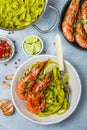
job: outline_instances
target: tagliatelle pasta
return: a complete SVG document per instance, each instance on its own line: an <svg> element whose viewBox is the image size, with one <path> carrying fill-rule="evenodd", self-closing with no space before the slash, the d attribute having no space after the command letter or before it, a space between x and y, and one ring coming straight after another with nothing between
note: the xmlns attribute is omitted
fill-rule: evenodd
<svg viewBox="0 0 87 130"><path fill-rule="evenodd" d="M62 114L66 112L69 106L69 103L66 98L65 95L64 87L61 80L61 76L59 71L58 68L54 68L53 71L53 78L46 94L46 106L43 112L39 113L38 116L42 117L49 116L53 114L58 114L58 115ZM68 76L66 79L66 82L68 82L69 78Z"/></svg>
<svg viewBox="0 0 87 130"><path fill-rule="evenodd" d="M36 21L41 14L44 8L45 2L45 0L1 0L0 3L0 27L8 29L20 29L27 26L28 25L29 25Z"/></svg>
<svg viewBox="0 0 87 130"><path fill-rule="evenodd" d="M69 106L69 103L66 97L67 92L66 89L63 84L62 81L61 75L58 67L57 63L53 61L50 59L46 60L48 61L40 62L41 61L36 62L30 66L28 70L20 77L16 87L16 93L19 97L20 98L26 100L26 104L27 110L28 110L34 114L35 114L40 117L50 116L50 115L54 114L58 114L58 115L62 114L66 112ZM68 83L69 80L69 76L66 76L64 83Z"/></svg>

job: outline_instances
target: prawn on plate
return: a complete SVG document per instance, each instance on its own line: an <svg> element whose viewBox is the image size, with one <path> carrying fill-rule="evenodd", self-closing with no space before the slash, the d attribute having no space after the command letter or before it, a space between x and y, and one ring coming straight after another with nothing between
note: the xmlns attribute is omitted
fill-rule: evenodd
<svg viewBox="0 0 87 130"><path fill-rule="evenodd" d="M62 23L62 29L64 36L68 41L73 42L74 42L74 39L73 34L74 30L72 26L75 22L76 21L76 17L79 7L80 0L71 0L71 2L66 12L64 19Z"/></svg>
<svg viewBox="0 0 87 130"><path fill-rule="evenodd" d="M26 100L28 96L28 92L29 92L32 86L32 84L33 86L38 76L43 68L48 62L48 60L43 62L42 62L34 66L28 74L23 77L23 79L18 82L16 88L16 93L18 96L20 98L24 100Z"/></svg>
<svg viewBox="0 0 87 130"><path fill-rule="evenodd" d="M27 103L26 105L28 110L33 113L36 114L40 113L41 112L45 109L46 102L45 95L44 93L46 89L47 89L50 84L52 73L49 73L45 75L43 79L38 81L32 88L31 92L28 96Z"/></svg>

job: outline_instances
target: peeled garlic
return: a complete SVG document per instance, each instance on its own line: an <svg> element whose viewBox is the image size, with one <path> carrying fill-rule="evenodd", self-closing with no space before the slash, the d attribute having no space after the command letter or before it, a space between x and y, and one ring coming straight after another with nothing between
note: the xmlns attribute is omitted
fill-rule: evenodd
<svg viewBox="0 0 87 130"><path fill-rule="evenodd" d="M11 85L6 81L3 81L3 85L8 88L10 88Z"/></svg>
<svg viewBox="0 0 87 130"><path fill-rule="evenodd" d="M14 110L14 107L12 102L6 99L2 100L0 102L0 108L2 111L3 115L4 115L8 116L13 114Z"/></svg>
<svg viewBox="0 0 87 130"><path fill-rule="evenodd" d="M6 99L2 99L4 100L0 100L0 109L6 104L10 101Z"/></svg>
<svg viewBox="0 0 87 130"><path fill-rule="evenodd" d="M8 80L12 80L12 79L14 75L15 74L10 74L4 77L6 78L4 79Z"/></svg>

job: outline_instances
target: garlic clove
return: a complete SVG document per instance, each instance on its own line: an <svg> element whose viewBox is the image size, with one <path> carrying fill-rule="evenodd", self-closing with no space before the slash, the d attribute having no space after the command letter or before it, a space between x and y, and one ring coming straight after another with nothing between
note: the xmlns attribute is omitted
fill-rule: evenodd
<svg viewBox="0 0 87 130"><path fill-rule="evenodd" d="M8 80L12 80L14 75L15 74L10 74L4 77L6 78L4 79Z"/></svg>
<svg viewBox="0 0 87 130"><path fill-rule="evenodd" d="M9 103L6 105L1 109L3 112L8 110L14 105L11 103Z"/></svg>
<svg viewBox="0 0 87 130"><path fill-rule="evenodd" d="M4 115L8 116L13 114L14 110L14 106L12 102L7 99L3 99L5 100L0 100L0 108L2 111L3 115Z"/></svg>
<svg viewBox="0 0 87 130"><path fill-rule="evenodd" d="M3 106L9 102L9 100L5 99L4 100L0 100L0 108L1 110Z"/></svg>
<svg viewBox="0 0 87 130"><path fill-rule="evenodd" d="M3 85L8 88L10 88L11 85L6 81L3 81Z"/></svg>
<svg viewBox="0 0 87 130"><path fill-rule="evenodd" d="M13 104L10 108L5 111L3 111L3 113L5 116L9 116L13 114L14 112L14 108Z"/></svg>

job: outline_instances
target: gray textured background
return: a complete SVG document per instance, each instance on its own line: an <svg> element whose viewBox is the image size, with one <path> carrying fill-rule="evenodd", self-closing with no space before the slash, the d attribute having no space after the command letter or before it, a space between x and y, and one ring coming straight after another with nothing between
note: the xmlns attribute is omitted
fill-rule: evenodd
<svg viewBox="0 0 87 130"><path fill-rule="evenodd" d="M11 99L10 90L11 89L6 88L2 85L2 81L4 80L5 75L12 73L13 73L17 70L16 67L20 66L24 61L30 58L30 57L24 54L22 50L22 42L26 35L35 34L41 37L44 42L44 47L45 45L44 51L45 49L47 55L48 54L56 55L56 52L54 44L54 40L56 33L58 33L60 34L62 39L63 45L64 58L66 59L74 66L78 73L81 79L82 85L82 94L80 102L77 108L73 114L68 118L60 123L54 125L50 125L46 126L40 125L35 124L27 120L21 116L20 116L18 112L16 110L13 116L7 117L3 116L0 112L0 130L55 130L87 130L87 56L87 52L82 50L77 49L73 47L66 41L58 30L58 25L54 30L47 34L41 34L37 31L31 26L21 31L15 31L14 34L8 34L8 31L6 31L0 30L0 35L6 36L13 40L17 41L16 42L15 44L17 52L18 52L11 61L7 63L7 66L3 65L5 64L0 64L0 99L5 98ZM39 26L44 29L48 28L54 21L55 17L54 12L49 9L48 8L44 16L38 24L38 26ZM49 4L50 4L58 8L61 13L62 8L67 1L68 0L49 0ZM21 59L20 63L19 61L18 63L18 59ZM17 62L17 65L14 64L14 62Z"/></svg>

